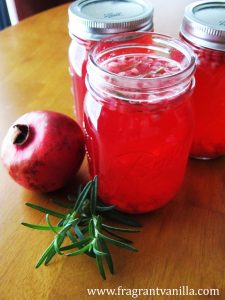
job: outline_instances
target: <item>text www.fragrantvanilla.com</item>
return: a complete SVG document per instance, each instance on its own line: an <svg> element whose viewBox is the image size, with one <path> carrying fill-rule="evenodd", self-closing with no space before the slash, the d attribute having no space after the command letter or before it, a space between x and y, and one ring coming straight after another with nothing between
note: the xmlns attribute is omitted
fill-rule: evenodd
<svg viewBox="0 0 225 300"><path fill-rule="evenodd" d="M87 289L87 294L90 296L119 296L117 297L125 296L129 296L133 298L137 298L141 296L196 296L219 296L221 291L217 288L202 288L196 289L190 288L187 286L181 286L178 288L176 288L165 289L161 288L141 289L129 288L124 288L121 286L117 287L119 288L109 289L98 289L93 288Z"/></svg>

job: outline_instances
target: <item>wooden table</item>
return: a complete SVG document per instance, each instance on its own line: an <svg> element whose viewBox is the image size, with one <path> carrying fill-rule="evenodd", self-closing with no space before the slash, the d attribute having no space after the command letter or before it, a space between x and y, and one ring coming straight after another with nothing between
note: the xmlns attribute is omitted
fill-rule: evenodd
<svg viewBox="0 0 225 300"><path fill-rule="evenodd" d="M34 270L35 263L52 238L52 234L28 229L20 225L22 221L44 224L44 216L30 209L23 204L28 201L53 208L59 208L50 201L51 195L43 195L27 191L13 182L0 164L0 299L4 300L87 299L107 299L106 296L88 296L86 288L116 288L120 286L127 288L178 288L183 285L192 288L219 288L221 295L215 298L225 300L225 158L207 162L190 160L184 183L177 197L162 209L138 218L144 226L141 233L133 236L138 253L130 253L112 247L116 269L115 276L108 275L107 281L101 280L97 273L95 263L85 256L70 258L57 257L49 266ZM30 18L0 33L0 139L1 141L7 129L16 118L25 112L38 109L46 109L58 111L73 116L70 78L68 74L67 51L70 40L67 33L67 5L63 5ZM165 1L154 0L155 12L155 30L173 35L177 35L185 5L191 1L179 0ZM77 180L85 178L88 168L84 163ZM141 296L137 299L152 299L154 298ZM204 299L204 297L196 296L189 299ZM162 295L153 299L166 299ZM118 299L112 296L109 299Z"/></svg>

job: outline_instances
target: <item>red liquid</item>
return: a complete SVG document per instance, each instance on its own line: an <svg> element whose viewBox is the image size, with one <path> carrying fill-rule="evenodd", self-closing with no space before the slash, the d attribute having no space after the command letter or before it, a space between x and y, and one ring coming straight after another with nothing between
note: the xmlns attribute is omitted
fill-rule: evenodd
<svg viewBox="0 0 225 300"><path fill-rule="evenodd" d="M192 45L192 47L198 57L197 62L197 66L195 75L196 81L196 85L191 98L193 109L195 125L194 136L191 151L191 156L202 158L214 158L225 154L225 52L220 51L203 49L197 48Z"/></svg>
<svg viewBox="0 0 225 300"><path fill-rule="evenodd" d="M111 98L105 99L96 99L90 94L86 95L85 108L85 122L88 156L91 175L98 175L99 181L99 195L105 203L116 205L119 210L130 213L144 213L161 207L175 196L181 184L183 179L192 137L192 114L188 99L190 94L174 90L163 95L164 99L157 103L138 103L134 101L129 102ZM178 72L179 67L175 62L147 56L133 56L116 58L103 66L109 70L123 75L141 77L159 77ZM153 101L158 100L156 95Z"/></svg>
<svg viewBox="0 0 225 300"><path fill-rule="evenodd" d="M70 47L69 54L70 74L72 78L72 84L74 100L74 112L76 116L76 119L81 126L83 125L84 104L84 100L87 89L86 90L85 79L87 71L86 69L88 58L88 54L92 46L98 42L96 41L86 40L82 40L78 38L74 38L73 42ZM132 32L126 41L127 42L131 41L146 44L150 43L150 37L145 35L144 34L134 38L134 34L133 36ZM114 37L113 44L115 45L121 43L121 36L120 34L116 43ZM111 43L107 42L103 44L105 47ZM123 42L123 36L122 39Z"/></svg>

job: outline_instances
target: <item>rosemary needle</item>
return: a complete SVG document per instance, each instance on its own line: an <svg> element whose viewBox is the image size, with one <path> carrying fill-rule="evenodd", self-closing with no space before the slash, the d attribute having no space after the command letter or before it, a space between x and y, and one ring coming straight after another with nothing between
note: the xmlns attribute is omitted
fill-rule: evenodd
<svg viewBox="0 0 225 300"><path fill-rule="evenodd" d="M98 189L98 179L96 175L93 180L89 181L82 189L80 187L78 195L68 195L69 205L62 205L63 203L58 204L69 209L67 214L55 211L30 203L26 203L27 206L45 214L47 225L40 225L25 223L21 224L32 229L43 230L50 230L55 234L52 242L41 256L36 265L36 268L40 267L42 264L47 265L56 254L68 256L75 256L81 254L86 254L95 259L101 278L106 279L105 271L103 261L105 261L110 273L114 274L113 260L107 244L112 244L118 247L124 248L131 251L137 251L137 249L131 245L132 242L114 232L125 232L130 233L137 232L140 230L121 227L116 227L106 224L107 219L110 218L124 224L135 227L140 227L141 225L126 215L117 211L114 206L106 206L99 200L97 195ZM57 226L51 224L50 215L59 219ZM63 245L66 240L70 240L70 244Z"/></svg>

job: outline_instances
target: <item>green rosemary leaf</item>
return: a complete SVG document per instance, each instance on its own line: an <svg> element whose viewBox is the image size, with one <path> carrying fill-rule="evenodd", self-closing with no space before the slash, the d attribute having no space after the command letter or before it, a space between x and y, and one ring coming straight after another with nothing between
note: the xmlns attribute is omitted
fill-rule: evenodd
<svg viewBox="0 0 225 300"><path fill-rule="evenodd" d="M84 201L85 201L88 194L90 190L92 185L92 181L89 181L85 186L82 191L79 195L76 202L74 210L78 213L81 209Z"/></svg>
<svg viewBox="0 0 225 300"><path fill-rule="evenodd" d="M63 234L58 234L56 235L53 243L55 252L56 252L60 255L63 255L64 253L60 251L60 247L65 239L66 234L65 233Z"/></svg>
<svg viewBox="0 0 225 300"><path fill-rule="evenodd" d="M65 219L61 220L64 222L62 223L64 227L65 226L66 226L72 217L72 214L74 214L74 211L69 212L66 216Z"/></svg>
<svg viewBox="0 0 225 300"><path fill-rule="evenodd" d="M53 232L57 234L58 233L57 229L56 231L53 225L52 227L52 225L49 218L49 214L46 214L46 221L48 225Z"/></svg>
<svg viewBox="0 0 225 300"><path fill-rule="evenodd" d="M35 266L35 268L39 268L41 265L52 251L52 249L54 249L53 241L49 246L44 252L38 261Z"/></svg>
<svg viewBox="0 0 225 300"><path fill-rule="evenodd" d="M90 210L91 214L95 214L96 213L96 209L97 195L97 184L98 186L97 176L95 176L92 182L91 194L90 201Z"/></svg>
<svg viewBox="0 0 225 300"><path fill-rule="evenodd" d="M111 273L112 274L114 274L114 270L112 258L107 246L104 240L105 239L100 238L99 241L100 244L102 249L106 254L107 252L107 255L105 257L106 262Z"/></svg>
<svg viewBox="0 0 225 300"><path fill-rule="evenodd" d="M90 244L88 244L86 245L80 249L73 252L68 253L65 255L70 256L74 256L84 253L89 250Z"/></svg>
<svg viewBox="0 0 225 300"><path fill-rule="evenodd" d="M83 241L78 241L71 244L67 246L61 247L63 248L60 248L61 251L70 250L78 247L83 246L92 240L90 239L92 238L88 237L82 240Z"/></svg>
<svg viewBox="0 0 225 300"><path fill-rule="evenodd" d="M58 254L62 255L64 254L60 251L60 247L64 240L67 234L71 227L75 225L78 221L77 217L76 219L70 221L69 219L68 222L65 226L64 226L60 232L58 232L54 239L53 245L55 250Z"/></svg>
<svg viewBox="0 0 225 300"><path fill-rule="evenodd" d="M136 232L140 232L140 230L134 229L125 228L110 226L111 225L102 224L102 226L108 229L115 230L115 231L128 232L132 233Z"/></svg>
<svg viewBox="0 0 225 300"><path fill-rule="evenodd" d="M44 263L46 266L51 260L57 253L55 250L54 246L51 252L50 252ZM72 235L69 230L68 232L67 230L66 235L70 238L72 237L70 236L74 237ZM58 223L58 227L59 225L64 223L64 220L62 220Z"/></svg>
<svg viewBox="0 0 225 300"><path fill-rule="evenodd" d="M88 224L90 219L90 216L87 217L86 214L82 213L80 216L80 220L79 224L80 226L84 226Z"/></svg>
<svg viewBox="0 0 225 300"><path fill-rule="evenodd" d="M70 230L70 228L76 225L79 220L77 217L76 219L69 221L68 222L68 223L64 225L64 226L60 232L58 232L59 235L63 235L67 233L68 230Z"/></svg>
<svg viewBox="0 0 225 300"><path fill-rule="evenodd" d="M41 212L46 213L53 216L60 218L65 218L66 216L66 215L52 210L45 208L31 203L27 203L24 205L28 205L27 206L37 210Z"/></svg>
<svg viewBox="0 0 225 300"><path fill-rule="evenodd" d="M33 229L42 230L53 230L48 226L39 225L35 224L31 224L22 222L21 224L25 226ZM53 226L54 230L61 230L62 228L63 227Z"/></svg>
<svg viewBox="0 0 225 300"><path fill-rule="evenodd" d="M109 230L103 227L103 230L112 236L115 237L121 241L126 243L130 244L134 243L132 241L119 235L114 233L115 232L112 232Z"/></svg>
<svg viewBox="0 0 225 300"><path fill-rule="evenodd" d="M74 236L72 235L70 231L69 232L68 230L67 235L70 239L72 242L73 243L74 243L78 242ZM89 251L91 252L87 251L84 253L90 257L95 258L95 254L91 251ZM82 236L83 236L81 240L85 239L84 238L83 234ZM83 246L78 246L78 248L80 248ZM63 250L61 247L60 250ZM78 225L77 227L79 228Z"/></svg>
<svg viewBox="0 0 225 300"><path fill-rule="evenodd" d="M100 255L96 255L96 263L99 271L103 279L106 280L106 277L103 265L102 258Z"/></svg>
<svg viewBox="0 0 225 300"><path fill-rule="evenodd" d="M110 211L116 208L114 207L116 206L106 206L96 205L96 211L102 213L103 212Z"/></svg>
<svg viewBox="0 0 225 300"><path fill-rule="evenodd" d="M99 232L99 236L105 240L113 244L122 248L124 248L132 251L137 252L138 250L129 244L113 239L110 238L100 233Z"/></svg>
<svg viewBox="0 0 225 300"><path fill-rule="evenodd" d="M95 227L93 219L90 219L89 226L89 234L92 239L95 238Z"/></svg>
<svg viewBox="0 0 225 300"><path fill-rule="evenodd" d="M92 249L89 250L84 252L84 254L85 254L92 258L95 258L96 256L93 251Z"/></svg>
<svg viewBox="0 0 225 300"><path fill-rule="evenodd" d="M105 256L108 254L99 250L98 242L96 239L93 245L93 252L94 252L96 256Z"/></svg>
<svg viewBox="0 0 225 300"><path fill-rule="evenodd" d="M57 225L57 226L62 227L64 223L64 219L60 220L58 224Z"/></svg>
<svg viewBox="0 0 225 300"><path fill-rule="evenodd" d="M102 217L100 215L96 215L98 216L94 217L95 222L95 226L98 231L101 230L102 226Z"/></svg>
<svg viewBox="0 0 225 300"><path fill-rule="evenodd" d="M51 260L57 253L54 248L54 246L51 251L49 253L47 257L44 262L44 264L46 267ZM62 220L56 225L61 226L59 225L63 224L64 220ZM71 232L67 232L67 236L69 233Z"/></svg>
<svg viewBox="0 0 225 300"><path fill-rule="evenodd" d="M111 206L104 204L106 203L103 203L98 197L97 200L97 205L101 207L108 208L112 209L115 208L115 205L109 205Z"/></svg>
<svg viewBox="0 0 225 300"><path fill-rule="evenodd" d="M93 252L94 252L96 256L105 256L108 254L106 253L105 253L101 251L100 251L94 247L93 248Z"/></svg>
<svg viewBox="0 0 225 300"><path fill-rule="evenodd" d="M75 233L80 240L83 240L84 238L83 232L81 231L77 223L74 227L74 229Z"/></svg>
<svg viewBox="0 0 225 300"><path fill-rule="evenodd" d="M49 253L47 257L44 262L44 264L46 267L51 260L56 254L54 247Z"/></svg>
<svg viewBox="0 0 225 300"><path fill-rule="evenodd" d="M90 201L89 196L88 194L88 198L86 198L83 202L82 206L80 210L80 214L82 217L82 221L84 216L86 218L90 216Z"/></svg>
<svg viewBox="0 0 225 300"><path fill-rule="evenodd" d="M120 222L120 223L134 227L142 227L142 225L138 222L132 219L125 214L122 214L121 212L114 210L110 211L108 211L104 213L104 216L108 217L113 220Z"/></svg>
<svg viewBox="0 0 225 300"><path fill-rule="evenodd" d="M88 228L89 226L88 225L82 228L82 233L84 234L88 232Z"/></svg>

